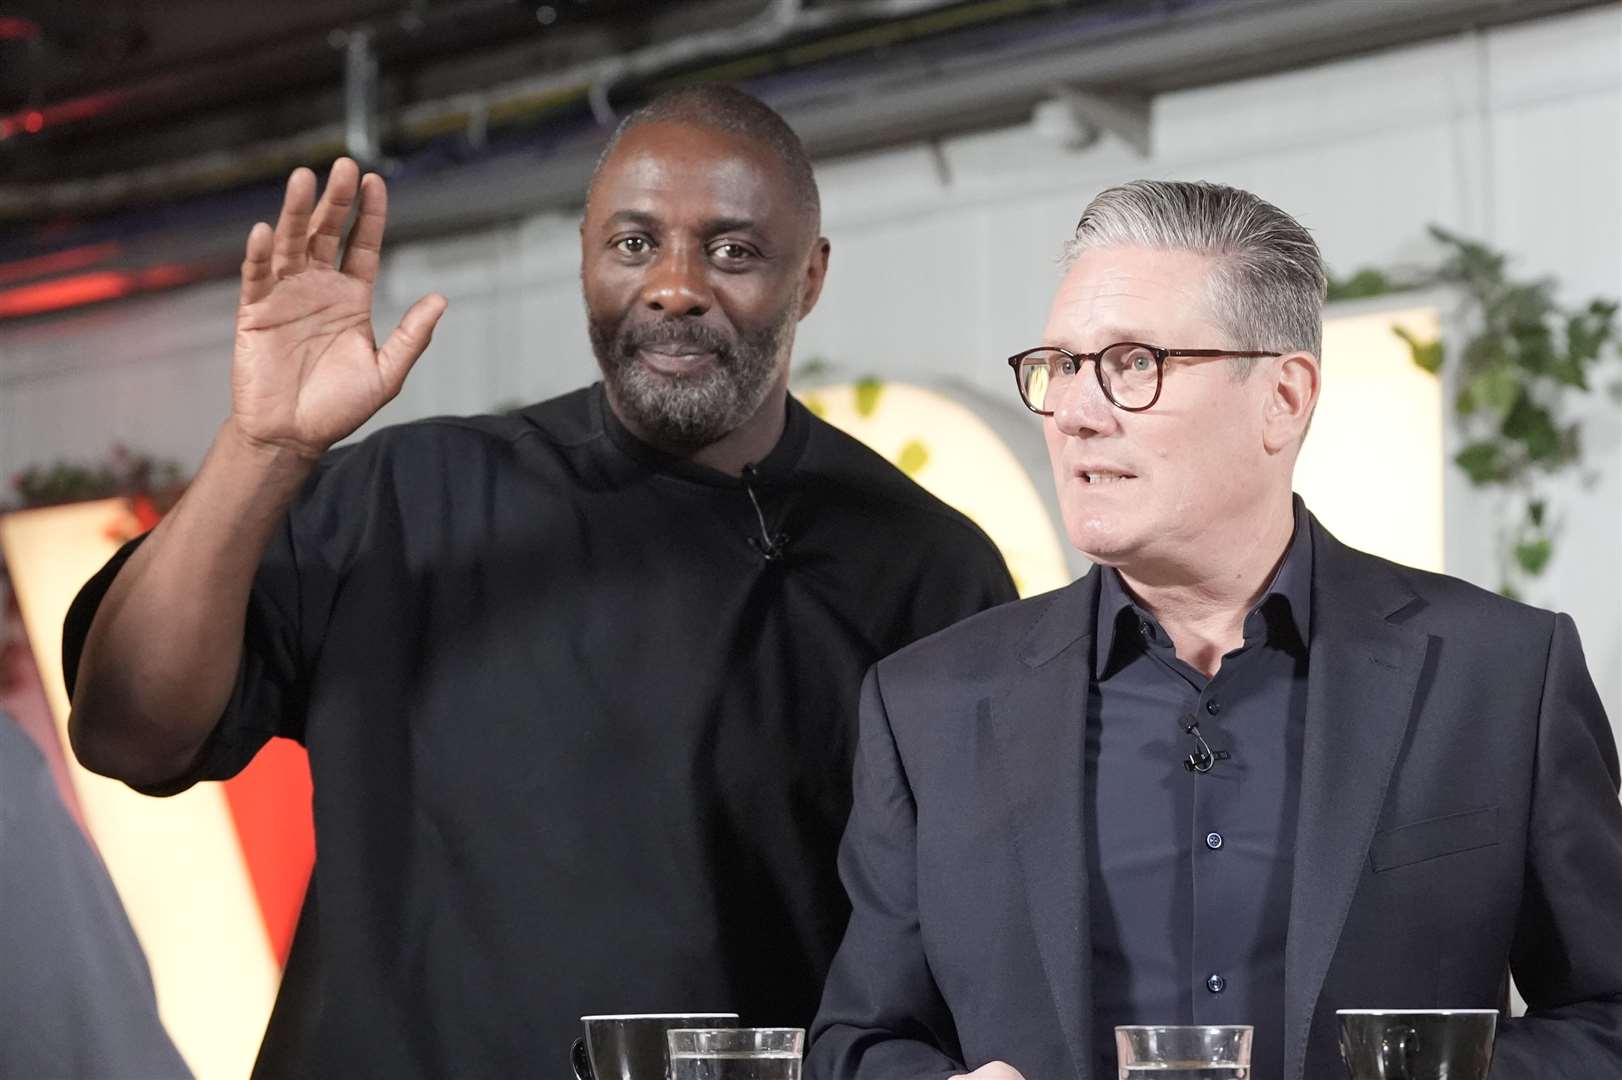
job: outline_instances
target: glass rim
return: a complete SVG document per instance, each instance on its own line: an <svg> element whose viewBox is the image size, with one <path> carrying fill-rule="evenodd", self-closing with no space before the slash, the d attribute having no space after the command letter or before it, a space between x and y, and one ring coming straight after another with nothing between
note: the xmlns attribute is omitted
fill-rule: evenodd
<svg viewBox="0 0 1622 1080"><path fill-rule="evenodd" d="M1115 1025L1115 1032L1154 1031L1254 1031L1254 1024L1207 1024L1201 1025L1149 1024Z"/></svg>
<svg viewBox="0 0 1622 1080"><path fill-rule="evenodd" d="M1405 1009L1371 1009L1350 1008L1336 1010L1336 1015L1400 1016L1407 1015L1501 1015L1500 1010L1491 1008L1427 1008Z"/></svg>
<svg viewBox="0 0 1622 1080"><path fill-rule="evenodd" d="M801 1027L744 1027L740 1026L723 1028L675 1028L669 1029L668 1034L681 1033L686 1034L695 1033L699 1034L734 1035L745 1033L760 1033L790 1035L797 1034L804 1036L806 1029Z"/></svg>
<svg viewBox="0 0 1622 1080"><path fill-rule="evenodd" d="M697 1011L693 1012L622 1014L592 1014L579 1016L581 1022L601 1020L672 1019L738 1018L739 1014L735 1012L719 1011ZM675 1029L679 1030L696 1030L694 1029Z"/></svg>

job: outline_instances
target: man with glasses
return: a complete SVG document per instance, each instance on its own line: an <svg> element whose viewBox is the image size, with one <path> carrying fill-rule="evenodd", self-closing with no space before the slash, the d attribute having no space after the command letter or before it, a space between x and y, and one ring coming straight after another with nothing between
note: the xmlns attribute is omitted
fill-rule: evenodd
<svg viewBox="0 0 1622 1080"><path fill-rule="evenodd" d="M1616 747L1570 619L1344 548L1292 497L1292 470L1318 398L1324 272L1315 242L1297 221L1248 192L1203 183L1135 182L1103 192L1082 214L1040 346L1010 357L1022 399L1042 419L1066 531L1096 569L1066 589L980 614L877 664L864 684L853 810L839 861L854 910L814 1027L808 1070L818 1080L1111 1078L1116 1024L1254 1024L1254 1075L1267 1080L1339 1077L1336 1008L1504 1007L1511 971L1531 1011L1501 1025L1493 1080L1622 1075L1622 825Z"/></svg>

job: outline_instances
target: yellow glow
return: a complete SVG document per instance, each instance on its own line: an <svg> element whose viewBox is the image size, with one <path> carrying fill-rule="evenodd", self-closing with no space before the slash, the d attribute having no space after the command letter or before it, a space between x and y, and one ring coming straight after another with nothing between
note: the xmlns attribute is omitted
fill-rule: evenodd
<svg viewBox="0 0 1622 1080"><path fill-rule="evenodd" d="M69 769L85 818L151 965L160 1012L175 1044L198 1077L213 1080L248 1077L269 1015L279 975L223 793L217 784L202 784L172 799L142 797L121 783L87 772L68 754ZM116 549L110 533L129 517L122 499L14 513L0 518L0 539L32 647L64 747L68 707L60 663L61 622L79 588Z"/></svg>
<svg viewBox="0 0 1622 1080"><path fill-rule="evenodd" d="M1422 340L1434 340L1439 334L1439 317L1432 307L1330 319L1325 322L1322 396L1296 468L1296 489L1326 527L1348 545L1411 566L1438 572L1443 571L1443 390L1439 379L1414 366L1408 346L1391 331L1398 324Z"/></svg>
<svg viewBox="0 0 1622 1080"><path fill-rule="evenodd" d="M906 471L920 485L973 520L999 548L1023 597L1061 587L1071 580L1053 521L1024 467L986 423L968 409L938 393L907 384L885 383L877 392L851 384L821 388L798 395L815 412Z"/></svg>

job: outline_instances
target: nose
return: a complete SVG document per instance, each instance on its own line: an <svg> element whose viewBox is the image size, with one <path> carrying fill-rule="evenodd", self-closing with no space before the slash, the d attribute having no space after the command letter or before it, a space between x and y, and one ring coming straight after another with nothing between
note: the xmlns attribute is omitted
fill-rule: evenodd
<svg viewBox="0 0 1622 1080"><path fill-rule="evenodd" d="M1069 436L1078 436L1109 433L1119 427L1119 413L1104 394L1095 371L1088 370L1096 361L1084 361L1082 370L1069 380L1053 409L1052 421L1060 432Z"/></svg>
<svg viewBox="0 0 1622 1080"><path fill-rule="evenodd" d="M669 316L702 316L711 308L713 299L706 274L706 266L702 251L688 245L670 245L651 266L643 288L642 301L650 309Z"/></svg>

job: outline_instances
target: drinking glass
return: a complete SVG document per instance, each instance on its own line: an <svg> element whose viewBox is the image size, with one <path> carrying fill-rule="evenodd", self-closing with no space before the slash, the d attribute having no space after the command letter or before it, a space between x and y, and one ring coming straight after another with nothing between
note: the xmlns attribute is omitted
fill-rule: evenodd
<svg viewBox="0 0 1622 1080"><path fill-rule="evenodd" d="M571 1062L576 1080L667 1080L669 1071L666 1032L673 1028L716 1027L737 1023L737 1013L690 1012L677 1014L636 1014L590 1015L581 1017L584 1036L575 1040L571 1048Z"/></svg>
<svg viewBox="0 0 1622 1080"><path fill-rule="evenodd" d="M1248 1025L1204 1026L1133 1025L1115 1027L1120 1080L1226 1080L1245 1080L1249 1077L1253 1027Z"/></svg>
<svg viewBox="0 0 1622 1080"><path fill-rule="evenodd" d="M1342 1056L1352 1080L1486 1080L1490 1066L1499 1012L1490 1009L1394 1011L1396 1010L1338 1010Z"/></svg>
<svg viewBox="0 0 1622 1080"><path fill-rule="evenodd" d="M672 1080L800 1080L804 1030L797 1028L714 1028L670 1030L667 1034Z"/></svg>

